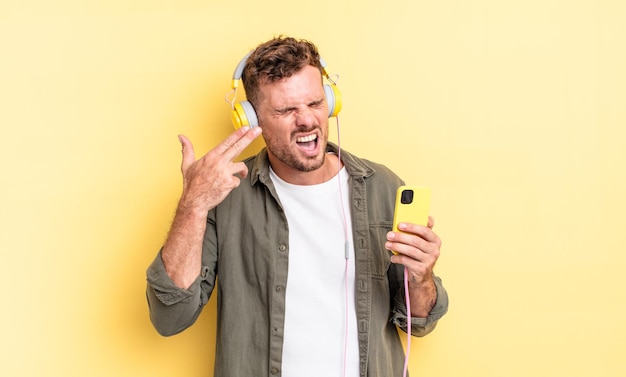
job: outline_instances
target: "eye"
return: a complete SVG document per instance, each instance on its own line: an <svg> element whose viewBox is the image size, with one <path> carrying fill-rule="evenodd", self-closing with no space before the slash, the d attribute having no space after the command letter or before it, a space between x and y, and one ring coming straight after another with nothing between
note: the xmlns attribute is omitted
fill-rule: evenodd
<svg viewBox="0 0 626 377"><path fill-rule="evenodd" d="M280 116L288 115L294 111L295 111L295 108L291 107L290 108L278 109L275 110L275 113Z"/></svg>

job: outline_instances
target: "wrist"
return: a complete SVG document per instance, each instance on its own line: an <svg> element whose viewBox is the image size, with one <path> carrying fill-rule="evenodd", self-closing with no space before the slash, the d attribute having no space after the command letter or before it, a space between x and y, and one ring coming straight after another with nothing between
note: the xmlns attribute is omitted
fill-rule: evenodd
<svg viewBox="0 0 626 377"><path fill-rule="evenodd" d="M421 318L426 318L435 305L437 300L437 291L434 279L430 278L425 281L417 282L413 282L409 284L410 297L413 316Z"/></svg>
<svg viewBox="0 0 626 377"><path fill-rule="evenodd" d="M206 202L197 198L194 198L187 194L183 194L180 199L176 210L176 214L181 216L195 218L203 218L205 219L210 209Z"/></svg>

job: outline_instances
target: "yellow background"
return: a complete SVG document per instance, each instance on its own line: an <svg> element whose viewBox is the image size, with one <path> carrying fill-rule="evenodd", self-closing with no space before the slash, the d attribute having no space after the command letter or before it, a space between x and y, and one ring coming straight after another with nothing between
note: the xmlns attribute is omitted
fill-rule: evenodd
<svg viewBox="0 0 626 377"><path fill-rule="evenodd" d="M2 306L0 317L0 374L8 376L211 376L214 346L214 301L191 329L175 337L162 338L150 327L144 293L146 269L165 237L180 190L178 133L189 135L201 155L230 133L229 106L223 101L236 63L249 49L275 35L286 34L315 41L339 80L345 103L340 117L342 146L353 153L387 164L410 183L433 187L432 213L444 244L436 272L443 277L451 299L450 311L433 334L413 341L410 368L414 376L622 376L626 374L626 249L624 245L626 202L626 3L618 0L333 1L97 0L3 0L0 4L0 88L1 162L0 229Z"/></svg>

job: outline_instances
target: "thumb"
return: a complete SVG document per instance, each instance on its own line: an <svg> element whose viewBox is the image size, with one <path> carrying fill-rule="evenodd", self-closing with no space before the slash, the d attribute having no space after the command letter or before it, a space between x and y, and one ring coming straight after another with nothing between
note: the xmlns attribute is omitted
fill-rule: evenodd
<svg viewBox="0 0 626 377"><path fill-rule="evenodd" d="M192 142L188 138L181 134L178 137L182 147L182 156L181 171L184 175L187 170L195 161L195 154Z"/></svg>

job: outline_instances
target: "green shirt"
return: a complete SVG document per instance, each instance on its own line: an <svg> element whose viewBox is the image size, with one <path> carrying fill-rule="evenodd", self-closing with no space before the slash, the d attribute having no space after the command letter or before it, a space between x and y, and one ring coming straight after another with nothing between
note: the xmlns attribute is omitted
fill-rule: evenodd
<svg viewBox="0 0 626 377"><path fill-rule="evenodd" d="M289 250L288 224L269 174L269 161L266 149L245 161L250 173L222 203L208 213L202 256L202 269L196 281L187 289L180 289L168 277L159 254L147 270L147 294L152 323L160 334L167 336L179 333L194 323L213 291L217 287L217 338L214 375L220 377L275 377L281 375L281 365ZM355 290L361 377L372 376L401 376L405 355L395 326L406 332L407 320L403 289L404 267L390 262L391 253L384 248L387 233L392 227L396 188L404 182L385 166L361 159L342 150L341 156L349 177L351 211L355 257ZM428 318L411 318L412 335L423 336L431 332L448 307L448 298L439 278L435 277L437 300ZM329 151L337 153L337 147L329 143Z"/></svg>

